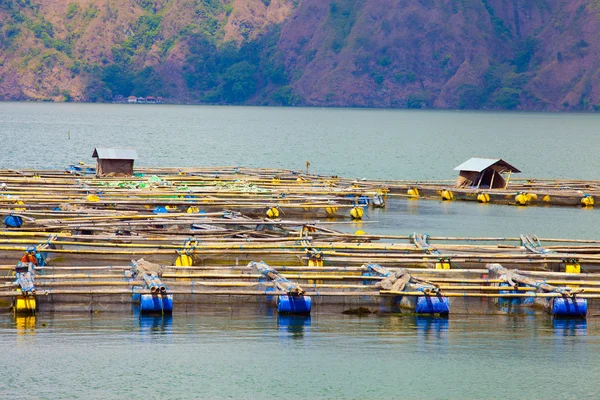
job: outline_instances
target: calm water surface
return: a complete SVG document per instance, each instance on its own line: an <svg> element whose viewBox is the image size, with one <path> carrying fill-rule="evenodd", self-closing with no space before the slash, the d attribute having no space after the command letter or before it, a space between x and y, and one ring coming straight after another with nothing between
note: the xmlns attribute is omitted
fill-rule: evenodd
<svg viewBox="0 0 600 400"><path fill-rule="evenodd" d="M133 315L39 315L35 321L0 315L1 398L183 398L256 398L379 399L414 398L449 399L478 398L495 399L600 398L600 319L592 316L586 321L557 321L546 317L452 316L448 320L392 316L351 317L318 313L308 320L287 319L251 310L230 310L221 312L174 315L172 319L142 319ZM79 160L90 162L94 146L135 147L142 166L182 166L237 165L302 169L309 159L313 173L389 179L449 179L455 177L454 167L471 156L501 157L518 166L526 176L598 179L600 140L598 136L599 114L564 114L403 111L375 110L12 103L0 103L0 168L60 168ZM365 222L339 226L343 230L405 235L414 231L447 236L516 236L526 232L544 237L599 238L600 230L599 211L574 208L516 207L455 202L396 200L383 210L370 210Z"/></svg>
<svg viewBox="0 0 600 400"><path fill-rule="evenodd" d="M598 398L600 391L598 355L600 351L600 327L596 319L585 321L554 321L550 318L504 317L469 317L453 316L449 319L390 316L354 317L337 314L316 314L309 318L285 318L242 310L178 315L171 319L106 315L58 315L38 316L35 322L14 321L10 316L0 316L0 350L6 363L1 364L0 395L4 398L146 398L283 399L296 398L319 399L396 399L400 398L459 399L501 399Z"/></svg>
<svg viewBox="0 0 600 400"><path fill-rule="evenodd" d="M528 177L598 179L600 140L600 114L498 113L453 111L420 111L398 110L243 107L97 104L0 103L0 137L2 141L0 167L23 168L23 148L33 148L35 156L27 155L27 166L61 168L67 164L81 160L91 162L93 147L100 146L136 148L140 157L136 164L144 166L187 166L234 165L304 169L306 159L310 160L312 172L345 176L390 179L450 179L456 176L453 168L472 156L504 158L518 167Z"/></svg>

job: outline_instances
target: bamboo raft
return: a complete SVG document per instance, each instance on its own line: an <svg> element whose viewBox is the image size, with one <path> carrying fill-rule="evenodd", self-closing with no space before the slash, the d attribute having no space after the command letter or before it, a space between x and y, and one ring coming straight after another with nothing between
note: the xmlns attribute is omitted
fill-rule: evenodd
<svg viewBox="0 0 600 400"><path fill-rule="evenodd" d="M0 306L20 312L77 310L94 311L137 307L142 312L166 313L191 310L201 304L254 304L258 307L276 307L280 313L309 313L312 306L390 312L404 311L429 314L467 313L546 312L559 316L581 317L594 310L600 296L600 240L541 238L524 234L508 238L431 237L425 234L387 235L342 232L331 228L362 217L365 207L381 207L393 199L402 184L318 176L283 170L256 170L230 167L206 169L142 169L133 178L94 178L83 167L69 171L0 171L0 211L6 227L0 233ZM36 258L35 264L17 263L29 248Z"/></svg>
<svg viewBox="0 0 600 400"><path fill-rule="evenodd" d="M389 195L405 197L411 199L433 199L445 201L471 201L485 204L489 203L522 206L564 206L593 208L596 200L600 199L600 181L560 180L538 179L512 179L505 189L461 188L455 186L455 181L392 181L378 182L389 190ZM366 185L374 183L367 180Z"/></svg>

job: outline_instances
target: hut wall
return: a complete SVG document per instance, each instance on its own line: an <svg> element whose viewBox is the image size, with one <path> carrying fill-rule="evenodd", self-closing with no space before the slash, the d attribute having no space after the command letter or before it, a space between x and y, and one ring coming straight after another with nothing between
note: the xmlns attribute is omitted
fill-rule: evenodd
<svg viewBox="0 0 600 400"><path fill-rule="evenodd" d="M506 183L505 179L501 176L499 171L498 170L498 169L503 170L503 168L497 168L499 169L493 168L496 172L492 185L492 189L501 189L505 188L506 184Z"/></svg>
<svg viewBox="0 0 600 400"><path fill-rule="evenodd" d="M461 188L468 188L474 185L476 185L479 179L479 174L478 172L466 171L460 171L459 176L457 179L455 186Z"/></svg>
<svg viewBox="0 0 600 400"><path fill-rule="evenodd" d="M459 177L457 179L455 186L459 188L465 188L476 187L479 183L481 188L490 188L491 184L493 189L500 189L504 188L506 184L505 180L495 168L488 168L480 173L472 171L460 171ZM494 170L497 173L494 175ZM492 183L492 176L494 177ZM479 181L481 177L481 182Z"/></svg>
<svg viewBox="0 0 600 400"><path fill-rule="evenodd" d="M108 159L106 160L97 160L97 176L105 176L109 175L120 176L129 176L133 175L133 168L134 160L116 160Z"/></svg>
<svg viewBox="0 0 600 400"><path fill-rule="evenodd" d="M491 167L486 169L481 173L483 176L480 184L480 188L485 189L499 189L504 188L505 184L505 180L496 169Z"/></svg>

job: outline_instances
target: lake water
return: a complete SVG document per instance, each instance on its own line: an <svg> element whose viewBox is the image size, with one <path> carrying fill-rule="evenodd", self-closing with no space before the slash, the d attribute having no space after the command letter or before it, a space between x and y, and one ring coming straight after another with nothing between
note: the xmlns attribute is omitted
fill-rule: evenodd
<svg viewBox="0 0 600 400"><path fill-rule="evenodd" d="M0 397L5 398L249 398L388 399L403 398L459 399L466 398L600 398L599 370L600 320L592 315L586 321L558 321L546 317L452 316L446 320L385 315L362 318L316 312L309 320L290 320L254 310L230 310L174 315L172 319L141 319L134 315L40 315L34 320L15 320L11 315L0 315L0 351L5 362L1 363ZM313 173L385 179L452 179L455 166L472 156L502 157L532 177L598 179L600 114L485 113L481 112L338 109L10 103L0 103L0 168L60 168L80 160L90 162L94 146L136 147L140 166L184 166L237 165L302 169L308 159ZM366 221L343 227L348 230L362 229L370 233L405 234L417 231L434 235L507 236L529 233L544 237L600 238L599 211L574 208L517 207L456 202L394 200L386 209L370 211Z"/></svg>
<svg viewBox="0 0 600 400"><path fill-rule="evenodd" d="M0 348L5 362L0 364L0 397L8 399L34 398L47 399L65 398L204 399L398 399L403 398L416 399L597 399L600 394L599 374L600 330L597 319L582 321L553 320L548 317L452 316L448 319L392 316L351 317L338 314L316 314L309 318L284 318L248 310L225 310L221 312L175 315L170 319L116 315L40 315L35 322L14 321L11 316L0 316Z"/></svg>
<svg viewBox="0 0 600 400"><path fill-rule="evenodd" d="M60 168L80 160L92 162L92 151L96 146L137 148L139 156L138 166L185 166L240 165L252 167L273 167L303 170L308 159L311 163L311 171L322 174L389 179L451 179L457 176L453 168L472 156L503 158L522 170L525 177L598 179L600 159L597 155L600 144L600 114L499 113L451 111L291 108L99 104L0 103L0 136L3 144L0 155L0 168L23 168L24 148L33 150L26 153L27 166Z"/></svg>

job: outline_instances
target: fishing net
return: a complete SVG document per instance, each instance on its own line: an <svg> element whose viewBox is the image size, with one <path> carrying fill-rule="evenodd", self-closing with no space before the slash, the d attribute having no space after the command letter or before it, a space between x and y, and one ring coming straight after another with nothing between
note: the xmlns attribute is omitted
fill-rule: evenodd
<svg viewBox="0 0 600 400"><path fill-rule="evenodd" d="M87 208L82 206L79 206L71 204L66 203L62 203L59 207L61 211L83 211L87 210Z"/></svg>
<svg viewBox="0 0 600 400"><path fill-rule="evenodd" d="M152 263L147 261L143 259L143 258L133 262L137 265L137 274L140 275L145 273L149 275L155 274L159 277L161 277L166 267L158 264Z"/></svg>

